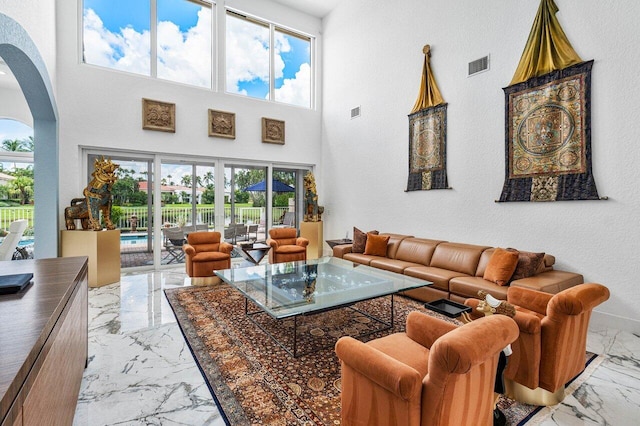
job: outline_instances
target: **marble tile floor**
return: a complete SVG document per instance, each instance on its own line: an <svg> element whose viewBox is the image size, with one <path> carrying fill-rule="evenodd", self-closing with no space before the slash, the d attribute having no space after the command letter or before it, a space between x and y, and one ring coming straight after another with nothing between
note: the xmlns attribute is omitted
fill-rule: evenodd
<svg viewBox="0 0 640 426"><path fill-rule="evenodd" d="M160 271L124 272L119 283L89 290L89 363L84 375L73 426L124 425L225 425L224 421L215 404L176 322L162 289L190 285L190 280L180 267ZM588 379L559 405L536 416L529 424L571 426L576 425L635 425L640 423L640 336L611 329L594 329L588 335L588 350L605 355L603 360Z"/></svg>

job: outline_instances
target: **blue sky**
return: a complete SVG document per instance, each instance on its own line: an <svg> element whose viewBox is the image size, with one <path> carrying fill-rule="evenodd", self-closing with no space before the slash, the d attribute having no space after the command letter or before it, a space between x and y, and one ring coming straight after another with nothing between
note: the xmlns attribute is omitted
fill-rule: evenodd
<svg viewBox="0 0 640 426"><path fill-rule="evenodd" d="M33 136L33 129L30 127L18 121L9 119L0 119L0 142L1 142L7 139L12 140L17 139L19 140L26 139L30 136Z"/></svg>
<svg viewBox="0 0 640 426"><path fill-rule="evenodd" d="M149 32L150 0L84 0L84 60L88 63L146 75L150 74L150 39ZM212 21L211 14L203 11L203 6L184 0L157 0L159 50L158 77L171 80L211 88L211 68L206 63L211 50L210 38ZM263 99L269 97L269 62L268 29L265 38L264 27L239 19L227 19L226 91ZM276 32L275 92L274 98L280 102L310 107L311 68L310 63L310 42L281 32Z"/></svg>
<svg viewBox="0 0 640 426"><path fill-rule="evenodd" d="M139 32L150 30L150 4L149 0L84 0L84 9L93 9L101 18L106 28L113 32L119 32L119 29L131 26Z"/></svg>

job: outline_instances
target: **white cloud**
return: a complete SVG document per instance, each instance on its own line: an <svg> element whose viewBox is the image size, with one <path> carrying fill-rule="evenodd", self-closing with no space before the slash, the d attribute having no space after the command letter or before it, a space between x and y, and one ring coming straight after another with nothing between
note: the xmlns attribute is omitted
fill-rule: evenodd
<svg viewBox="0 0 640 426"><path fill-rule="evenodd" d="M120 34L114 33L105 28L101 18L91 9L86 9L84 15L84 33L83 37L84 47L84 58L87 63L118 69L129 72L150 75L150 36L148 30L140 33L129 27L122 29Z"/></svg>
<svg viewBox="0 0 640 426"><path fill-rule="evenodd" d="M275 101L282 102L306 107L310 107L310 90L311 74L310 65L307 63L303 63L293 79L284 79L284 83L280 88L275 90Z"/></svg>
<svg viewBox="0 0 640 426"><path fill-rule="evenodd" d="M158 36L159 44L158 55L159 59L158 68L158 77L180 82L207 87L211 87L211 10L203 7L198 13L198 19L197 24L185 33L181 32L178 26L171 22L159 22L158 27Z"/></svg>
<svg viewBox="0 0 640 426"><path fill-rule="evenodd" d="M159 60L157 71L160 78L211 88L211 9L204 8L199 11L197 24L184 33L172 22L160 22L157 29L159 44L158 54ZM148 31L139 32L131 27L122 28L119 33L115 33L104 27L103 20L91 9L86 9L84 16L84 49L85 61L88 63L140 74L150 75L150 35Z"/></svg>
<svg viewBox="0 0 640 426"><path fill-rule="evenodd" d="M268 86L269 82L269 29L237 18L228 17L226 21L226 90L233 93L241 93L238 86L238 82L260 80Z"/></svg>

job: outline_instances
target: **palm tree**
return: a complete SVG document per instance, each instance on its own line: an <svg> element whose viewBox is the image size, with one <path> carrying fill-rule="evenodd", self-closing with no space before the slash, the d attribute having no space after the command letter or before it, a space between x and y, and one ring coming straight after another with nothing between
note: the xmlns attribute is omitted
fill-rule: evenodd
<svg viewBox="0 0 640 426"><path fill-rule="evenodd" d="M214 180L214 176L212 172L211 171L207 171L204 175L203 178L204 182L208 185L212 183Z"/></svg>
<svg viewBox="0 0 640 426"><path fill-rule="evenodd" d="M25 141L16 139L11 140L9 139L5 139L2 143L2 148L4 151L15 152L27 152L27 149L23 148L24 142Z"/></svg>

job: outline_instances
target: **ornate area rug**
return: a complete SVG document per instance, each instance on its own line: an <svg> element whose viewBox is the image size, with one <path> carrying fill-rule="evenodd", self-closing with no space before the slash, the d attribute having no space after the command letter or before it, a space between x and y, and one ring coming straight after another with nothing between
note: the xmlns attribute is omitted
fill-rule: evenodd
<svg viewBox="0 0 640 426"><path fill-rule="evenodd" d="M301 351L314 350L318 352L293 359L271 338L245 315L245 300L237 291L225 284L211 286L189 287L164 290L173 309L179 324L218 406L225 420L232 425L254 424L273 425L340 425L340 364L333 350L334 341L342 334L360 335L380 327L366 315L348 309L343 309L298 319L298 344ZM395 329L384 332L375 332L363 340L378 337L386 333L402 331L409 311L418 310L448 321L453 320L424 308L422 303L396 295L395 300ZM527 421L539 411L540 407L525 405L503 397L498 404L507 417L509 425L520 425ZM276 321L262 313L254 319L287 346L292 344L293 321ZM356 304L359 310L384 319L389 319L390 297Z"/></svg>

